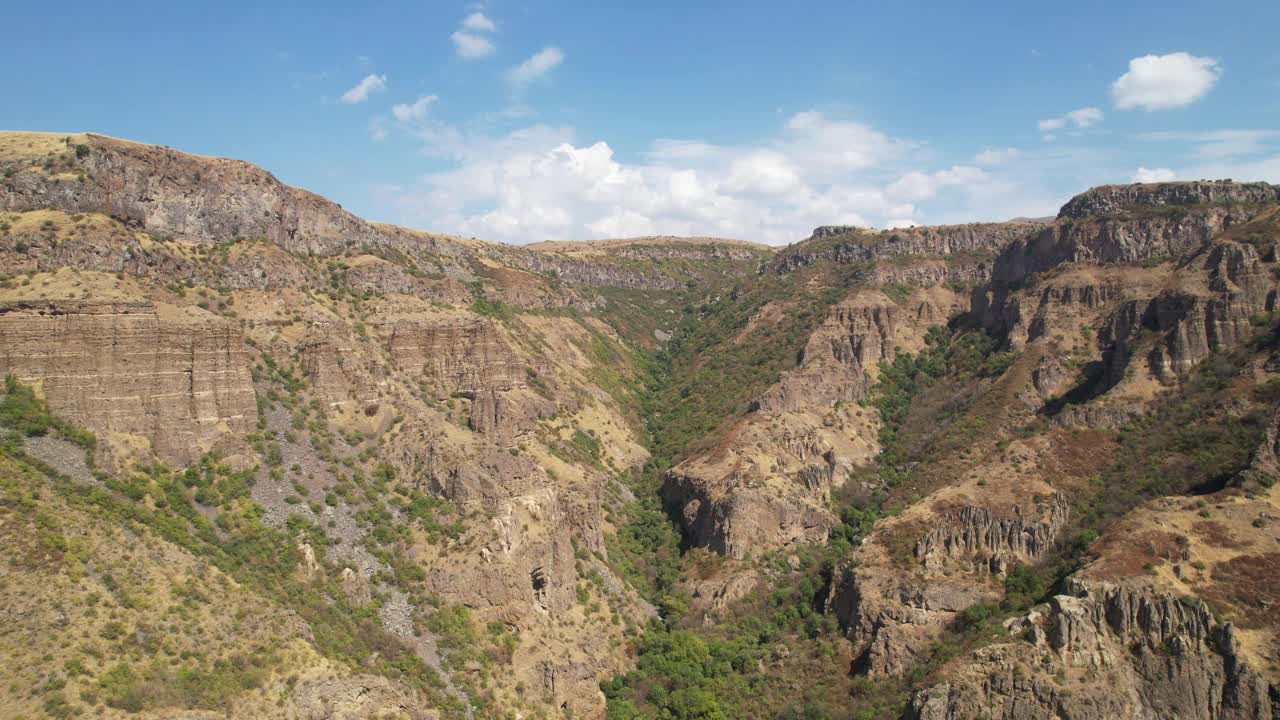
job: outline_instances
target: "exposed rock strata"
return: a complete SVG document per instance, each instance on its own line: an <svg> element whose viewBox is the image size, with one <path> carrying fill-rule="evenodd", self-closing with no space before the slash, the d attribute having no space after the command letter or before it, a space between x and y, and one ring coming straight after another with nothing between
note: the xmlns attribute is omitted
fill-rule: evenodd
<svg viewBox="0 0 1280 720"><path fill-rule="evenodd" d="M189 463L214 446L236 446L256 424L257 416L247 350L235 323L204 312L162 309L145 302L58 301L11 302L0 306L0 374L12 373L24 382L38 384L53 411L100 434L121 433L146 437L159 456L178 465ZM99 452L110 453L110 443L101 443Z"/></svg>

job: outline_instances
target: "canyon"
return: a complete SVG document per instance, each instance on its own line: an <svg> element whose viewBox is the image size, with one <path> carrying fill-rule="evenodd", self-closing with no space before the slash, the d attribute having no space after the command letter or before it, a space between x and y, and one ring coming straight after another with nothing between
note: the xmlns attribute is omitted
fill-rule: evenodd
<svg viewBox="0 0 1280 720"><path fill-rule="evenodd" d="M1280 185L1213 180L1094 187L1073 197L1055 218L884 230L826 225L783 249L722 238L651 237L513 246L368 222L251 164L90 134L0 133L0 374L8 377L0 411L0 658L11 671L0 692L1 717L530 718L1263 718L1280 717L1280 590L1271 573L1280 543Z"/></svg>

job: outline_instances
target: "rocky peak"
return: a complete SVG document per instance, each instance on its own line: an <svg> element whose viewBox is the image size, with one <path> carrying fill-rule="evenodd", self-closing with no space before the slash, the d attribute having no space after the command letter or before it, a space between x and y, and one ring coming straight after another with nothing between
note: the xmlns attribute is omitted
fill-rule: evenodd
<svg viewBox="0 0 1280 720"><path fill-rule="evenodd" d="M827 238L856 233L875 233L873 229L860 227L855 225L826 225L815 227L811 234L811 239L818 239Z"/></svg>

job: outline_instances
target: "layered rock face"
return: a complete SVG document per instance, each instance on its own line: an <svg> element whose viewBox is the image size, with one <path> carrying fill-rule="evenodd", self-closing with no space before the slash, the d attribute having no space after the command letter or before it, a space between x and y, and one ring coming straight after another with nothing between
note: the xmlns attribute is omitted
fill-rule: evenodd
<svg viewBox="0 0 1280 720"><path fill-rule="evenodd" d="M453 317L436 321L416 319L398 320L390 329L389 349L397 364L412 375L428 377L439 383L445 393L475 393L490 390L508 390L526 381L525 364L501 337L493 321L474 317Z"/></svg>
<svg viewBox="0 0 1280 720"><path fill-rule="evenodd" d="M882 294L873 292L856 293L834 306L822 323L808 339L798 368L764 393L759 400L760 412L775 414L844 402L856 402L867 398L879 366L892 360L897 350L917 351L927 328L945 323L950 315L963 306L963 299L940 287L915 292L901 303L894 302Z"/></svg>
<svg viewBox="0 0 1280 720"><path fill-rule="evenodd" d="M813 473L804 473L799 486L779 492L759 478L760 468L750 468L758 477L755 481L738 476L703 478L691 474L691 468L679 466L670 472L664 482L663 494L670 506L679 506L679 518L685 536L694 544L736 559L742 559L779 547L801 543L822 542L837 520L831 512L823 508L831 480L830 470L818 465ZM712 483L726 485L721 492Z"/></svg>
<svg viewBox="0 0 1280 720"><path fill-rule="evenodd" d="M1277 187L1263 183L1247 184L1214 182L1101 187L1080 194L1064 205L1055 224L1016 240L1000 251L993 264L991 285L975 293L974 307L991 329L1009 326L999 315L1015 292L1037 276L1064 265L1159 264L1200 248L1229 228L1245 223L1265 209L1259 204L1276 202Z"/></svg>
<svg viewBox="0 0 1280 720"><path fill-rule="evenodd" d="M1074 580L1065 593L1009 624L1010 634L1025 640L990 646L979 652L976 664L962 670L950 680L915 695L905 716L912 720L949 720L953 718L1049 719L1056 718L1177 718L1189 720L1274 718L1280 714L1280 701L1267 681L1241 659L1237 634L1231 625L1217 622L1202 602L1189 602L1136 585L1092 584Z"/></svg>
<svg viewBox="0 0 1280 720"><path fill-rule="evenodd" d="M160 457L177 464L188 464L213 447L237 447L258 421L254 393L248 370L249 356L236 324L204 312L166 308L143 302L47 301L4 302L0 309L0 374L12 373L22 381L37 384L55 412L102 435L117 433L145 437ZM102 443L101 452L110 453L110 444Z"/></svg>
<svg viewBox="0 0 1280 720"><path fill-rule="evenodd" d="M812 239L785 250L767 266L766 272L787 274L816 263L875 263L874 268L855 277L853 292L835 305L807 340L797 368L759 396L752 412L735 426L715 449L691 457L674 467L664 482L663 496L681 523L688 542L739 558L794 543L822 541L837 519L829 510L830 490L840 487L851 470L870 462L878 450L875 412L855 405L868 398L881 364L892 361L897 350L918 351L929 327L945 324L952 315L967 309L967 301L952 284L983 282L989 275L989 260L995 249L1040 227L1031 223L1001 223L909 229L878 233L848 228L819 228ZM866 286L904 283L909 296L895 300Z"/></svg>

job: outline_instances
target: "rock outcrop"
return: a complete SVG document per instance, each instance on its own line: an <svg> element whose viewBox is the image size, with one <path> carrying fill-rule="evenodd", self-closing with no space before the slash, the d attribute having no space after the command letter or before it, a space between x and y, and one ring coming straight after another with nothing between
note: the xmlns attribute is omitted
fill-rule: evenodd
<svg viewBox="0 0 1280 720"><path fill-rule="evenodd" d="M258 421L254 393L250 378L248 350L235 323L199 310L166 307L144 302L33 300L0 304L0 374L12 374L39 387L53 411L105 437L118 434L143 437L163 460L180 465L194 462L201 453L217 447L228 449L241 446ZM109 459L114 446L108 441L99 444L99 452Z"/></svg>
<svg viewBox="0 0 1280 720"><path fill-rule="evenodd" d="M1051 549L1058 533L1068 520L1069 508L1062 497L1055 497L1028 511L1016 506L1001 513L980 505L970 505L905 519L884 529L864 542L860 563L851 563L837 570L826 600L826 610L836 617L853 646L856 671L875 677L901 675L931 646L962 609L998 598L1000 591L989 580L1001 578L1011 566L1033 564ZM880 555L887 549L898 557Z"/></svg>
<svg viewBox="0 0 1280 720"><path fill-rule="evenodd" d="M941 565L947 560L960 560L971 563L974 569L985 570L997 575L1003 574L1011 562L1027 563L1036 561L1052 548L1059 529L1066 524L1071 509L1063 497L1055 497L1049 504L1048 512L1036 512L1034 517L1026 516L1017 507L1009 517L1000 517L985 507L967 506L943 515L937 522L916 544L915 557L927 568Z"/></svg>
<svg viewBox="0 0 1280 720"><path fill-rule="evenodd" d="M909 720L945 720L975 717L1026 720L1062 718L1175 718L1201 720L1273 718L1280 714L1280 696L1267 680L1240 658L1239 641L1231 624L1219 623L1201 601L1186 601L1136 585L1092 584L1073 580L1062 594L1009 625L1010 634L1023 639L988 647L977 653L976 662L943 683L916 694L905 715Z"/></svg>
<svg viewBox="0 0 1280 720"><path fill-rule="evenodd" d="M443 393L478 393L491 390L509 390L518 385L523 386L526 379L526 365L501 336L494 321L482 317L454 315L435 319L418 317L398 320L389 328L389 349L397 365L412 376L428 378L438 384Z"/></svg>

